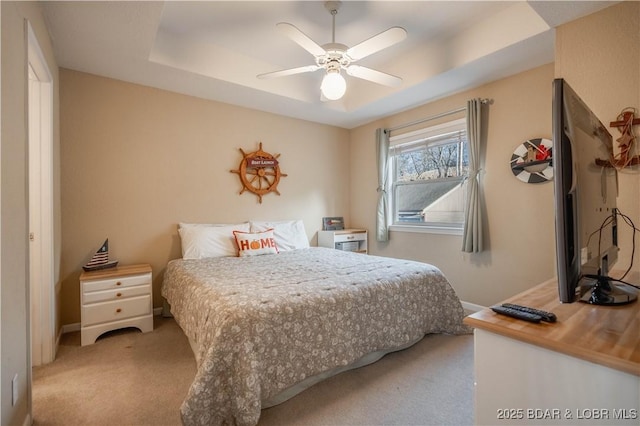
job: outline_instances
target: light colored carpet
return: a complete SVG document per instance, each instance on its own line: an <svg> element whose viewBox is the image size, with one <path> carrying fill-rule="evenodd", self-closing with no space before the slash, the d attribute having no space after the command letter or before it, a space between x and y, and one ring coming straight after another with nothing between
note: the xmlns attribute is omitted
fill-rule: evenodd
<svg viewBox="0 0 640 426"><path fill-rule="evenodd" d="M56 359L52 364L33 368L33 413L35 425L180 425L179 407L196 373L195 360L186 338L174 321L154 316L154 332L142 333L135 329L126 329L108 333L99 338L95 344L80 347L80 332L63 334Z"/></svg>
<svg viewBox="0 0 640 426"><path fill-rule="evenodd" d="M48 365L34 368L33 379L33 412L35 425L180 425L179 409L196 372L195 361L186 338L174 320L156 317L154 332L144 334L134 330L115 331L103 336L93 345L81 347L79 332L64 334L56 361ZM263 410L259 426L306 425L467 425L473 424L473 336L430 335L407 350L390 354L374 364L338 375L316 385L281 405Z"/></svg>

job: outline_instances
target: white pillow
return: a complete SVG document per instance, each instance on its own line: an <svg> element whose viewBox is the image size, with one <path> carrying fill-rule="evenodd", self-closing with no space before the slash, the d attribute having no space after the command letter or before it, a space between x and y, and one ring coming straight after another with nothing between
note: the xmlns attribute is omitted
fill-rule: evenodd
<svg viewBox="0 0 640 426"><path fill-rule="evenodd" d="M251 227L251 232L257 232L264 231L270 228L274 229L274 234L278 249L280 252L306 248L310 247L307 235L302 220L291 220L289 221L250 221Z"/></svg>
<svg viewBox="0 0 640 426"><path fill-rule="evenodd" d="M183 228L192 227L211 227L230 226L240 226L240 225L228 224L223 224L203 223L187 223L181 222L177 224L179 229ZM241 225L247 225L246 224L249 222L246 222Z"/></svg>
<svg viewBox="0 0 640 426"><path fill-rule="evenodd" d="M272 229L268 229L261 232L251 232L233 231L238 248L240 257L270 254L277 254L278 250Z"/></svg>
<svg viewBox="0 0 640 426"><path fill-rule="evenodd" d="M179 231L182 247L182 257L185 259L197 259L228 256L237 256L237 248L233 233L234 230L249 232L250 228L249 222L244 224L211 226L191 226L181 227Z"/></svg>

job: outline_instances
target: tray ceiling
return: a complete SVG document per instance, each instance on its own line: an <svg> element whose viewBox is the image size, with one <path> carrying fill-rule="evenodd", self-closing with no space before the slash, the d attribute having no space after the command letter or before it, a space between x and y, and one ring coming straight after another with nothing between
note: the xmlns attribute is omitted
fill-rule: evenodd
<svg viewBox="0 0 640 426"><path fill-rule="evenodd" d="M382 117L554 61L554 27L608 6L615 2L573 1L540 2L532 1L344 1L336 17L336 42L352 46L393 26L406 28L408 35L404 41L364 59L357 64L402 77L403 84L395 89L347 76L347 94L338 101L321 101L319 87L324 72L320 71L267 80L257 79L256 74L313 64L313 56L276 30L277 22L290 22L319 44L331 42L332 19L321 1L259 1L83 2L64 2L46 1L43 6L58 63L62 67L236 105L346 128L352 128Z"/></svg>

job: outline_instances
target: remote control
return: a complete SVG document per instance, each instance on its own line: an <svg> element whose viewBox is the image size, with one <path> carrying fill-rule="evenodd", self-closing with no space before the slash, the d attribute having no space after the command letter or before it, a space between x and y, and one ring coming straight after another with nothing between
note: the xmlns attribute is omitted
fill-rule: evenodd
<svg viewBox="0 0 640 426"><path fill-rule="evenodd" d="M535 323L539 323L543 318L539 315L533 314L515 309L502 306L494 306L490 308L494 311L494 312L515 318Z"/></svg>
<svg viewBox="0 0 640 426"><path fill-rule="evenodd" d="M518 310L524 312L532 313L541 317L543 321L550 322L556 322L557 318L554 313L544 311L533 308L528 307L509 303L505 303L501 306L505 307Z"/></svg>

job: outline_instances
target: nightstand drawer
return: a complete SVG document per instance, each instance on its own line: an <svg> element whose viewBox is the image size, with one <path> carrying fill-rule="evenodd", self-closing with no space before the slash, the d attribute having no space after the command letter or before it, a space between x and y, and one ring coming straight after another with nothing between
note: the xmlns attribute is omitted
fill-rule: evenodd
<svg viewBox="0 0 640 426"><path fill-rule="evenodd" d="M83 304L94 303L98 302L119 300L136 296L147 295L151 293L150 285L138 285L140 286L117 288L119 289L88 292L84 292L82 296L83 300L82 301Z"/></svg>
<svg viewBox="0 0 640 426"><path fill-rule="evenodd" d="M151 284L151 274L144 274L140 275L137 275L99 280L85 281L82 282L82 291L85 292L114 289L127 287L146 284Z"/></svg>
<svg viewBox="0 0 640 426"><path fill-rule="evenodd" d="M336 234L334 238L334 243L353 241L362 241L366 240L366 235L365 231L360 233L340 234Z"/></svg>
<svg viewBox="0 0 640 426"><path fill-rule="evenodd" d="M151 297L148 293L147 295L109 302L104 302L99 304L82 306L82 327L105 322L115 321L132 317L151 314Z"/></svg>

